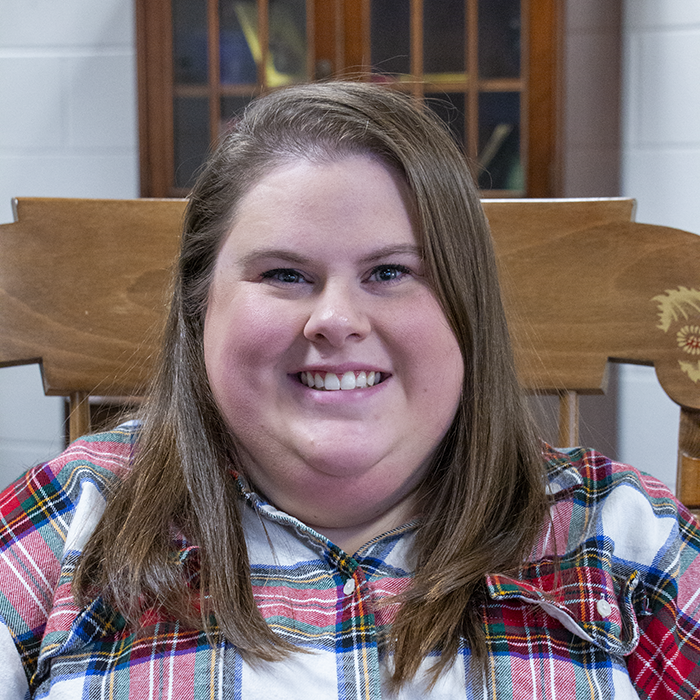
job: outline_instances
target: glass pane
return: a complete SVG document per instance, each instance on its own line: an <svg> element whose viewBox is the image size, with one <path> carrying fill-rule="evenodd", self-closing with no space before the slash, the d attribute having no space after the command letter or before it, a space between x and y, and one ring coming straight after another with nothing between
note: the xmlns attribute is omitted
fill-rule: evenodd
<svg viewBox="0 0 700 700"><path fill-rule="evenodd" d="M484 189L511 190L524 190L524 180L520 150L520 94L515 92L502 93L492 92L484 92L479 95L479 188Z"/></svg>
<svg viewBox="0 0 700 700"><path fill-rule="evenodd" d="M424 15L424 39L423 50L424 71L427 80L434 82L442 80L465 80L465 0L440 0L440 2L425 2L423 11Z"/></svg>
<svg viewBox="0 0 700 700"><path fill-rule="evenodd" d="M389 75L410 74L410 0L372 0L371 7L371 63L373 71Z"/></svg>
<svg viewBox="0 0 700 700"><path fill-rule="evenodd" d="M221 120L222 124L221 131L221 136L232 130L247 105L251 100L253 95L249 96L226 96L221 99Z"/></svg>
<svg viewBox="0 0 700 700"><path fill-rule="evenodd" d="M463 147L465 142L465 94L461 93L426 93L425 98L426 103L448 126L456 141Z"/></svg>
<svg viewBox="0 0 700 700"><path fill-rule="evenodd" d="M246 21L247 17L246 12L241 12L241 3L236 3L229 0L222 0L219 7L220 25L220 80L222 84L257 83L257 71L256 64L243 28L239 19L240 14ZM255 13L255 3L246 3L252 6Z"/></svg>
<svg viewBox="0 0 700 700"><path fill-rule="evenodd" d="M305 0L270 0L269 7L270 24L269 31L269 48L271 60L267 67L267 85L273 86L306 81L310 79L307 70L306 2Z"/></svg>
<svg viewBox="0 0 700 700"><path fill-rule="evenodd" d="M520 76L521 23L521 13L520 0L488 0L488 2L479 2L479 73L482 78L516 78Z"/></svg>
<svg viewBox="0 0 700 700"><path fill-rule="evenodd" d="M174 80L176 84L206 83L208 66L207 49L207 33L206 0L173 0L172 5L173 37L173 62Z"/></svg>
<svg viewBox="0 0 700 700"><path fill-rule="evenodd" d="M308 80L307 65L306 0L269 0L268 11L269 24L268 31L269 50L267 64L265 68L265 81L267 86L276 87ZM224 0L221 11L222 27L222 82L234 83L238 82L257 83L256 73L250 65L250 59L259 64L262 59L262 48L259 37L257 8L255 0ZM223 48L224 30L229 35L226 39L228 46ZM227 67L223 68L225 54ZM245 45L241 40L241 32ZM232 57L229 61L229 52Z"/></svg>
<svg viewBox="0 0 700 700"><path fill-rule="evenodd" d="M209 148L210 139L208 99L204 98L196 98L176 97L174 101L174 145L175 167L175 186L179 188L188 188L193 185L196 172L204 161Z"/></svg>

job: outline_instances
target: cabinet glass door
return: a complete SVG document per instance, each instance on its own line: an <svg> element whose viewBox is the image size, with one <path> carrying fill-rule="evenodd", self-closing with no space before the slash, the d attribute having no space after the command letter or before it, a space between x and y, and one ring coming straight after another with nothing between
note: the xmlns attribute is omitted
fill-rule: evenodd
<svg viewBox="0 0 700 700"><path fill-rule="evenodd" d="M444 120L468 158L480 187L487 196L519 196L530 190L542 154L526 168L525 153L535 153L529 140L533 132L532 105L527 105L532 54L527 53L528 35L522 30L535 9L525 0L168 0L170 33L164 44L168 61L161 73L168 88L163 94L166 105L164 147L165 155L161 158L169 195L185 195L212 145L226 132L253 97L266 91L319 78L346 75L353 79L370 80L415 95Z"/></svg>
<svg viewBox="0 0 700 700"><path fill-rule="evenodd" d="M372 79L412 93L420 98L444 120L472 163L481 188L496 194L521 195L525 189L521 137L520 116L525 93L525 83L521 75L522 31L522 9L520 0L371 0L371 29L370 48Z"/></svg>
<svg viewBox="0 0 700 700"><path fill-rule="evenodd" d="M311 72L309 0L172 0L173 72L173 146L175 190L183 194L192 186L195 176L212 144L218 140L254 96L266 90L311 80Z"/></svg>

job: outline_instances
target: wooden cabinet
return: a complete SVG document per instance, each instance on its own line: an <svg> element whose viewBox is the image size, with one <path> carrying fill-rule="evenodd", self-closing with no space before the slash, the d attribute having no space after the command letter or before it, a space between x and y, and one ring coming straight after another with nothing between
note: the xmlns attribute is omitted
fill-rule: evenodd
<svg viewBox="0 0 700 700"><path fill-rule="evenodd" d="M156 197L185 195L212 142L235 123L236 115L255 95L293 83L338 76L380 82L389 88L409 92L443 117L466 154L485 196L551 196L557 193L556 143L558 3L554 0L137 0L137 13L142 195Z"/></svg>

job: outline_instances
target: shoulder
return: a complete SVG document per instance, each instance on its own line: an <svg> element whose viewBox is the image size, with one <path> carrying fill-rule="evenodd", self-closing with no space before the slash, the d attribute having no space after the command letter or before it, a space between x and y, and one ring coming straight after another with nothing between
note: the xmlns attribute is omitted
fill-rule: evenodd
<svg viewBox="0 0 700 700"><path fill-rule="evenodd" d="M121 480L129 470L137 434L137 425L129 423L114 430L81 438L69 446L64 452L54 459L29 470L0 494L0 514L3 518L2 533L6 536L0 537L0 549L4 549L23 536L35 530L46 520L53 521L60 532L65 530L69 522L64 518L75 507L86 490L94 491L101 495L105 493L115 481ZM7 530L13 531L13 536L8 539Z"/></svg>
<svg viewBox="0 0 700 700"><path fill-rule="evenodd" d="M84 521L95 521L96 509L104 508L105 494L117 482L123 479L129 470L137 435L137 425L130 423L109 432L84 437L72 444L57 458L29 470L0 494L0 552L21 549L31 555L40 554L46 565L50 559L60 559L71 545L70 531L83 528Z"/></svg>
<svg viewBox="0 0 700 700"><path fill-rule="evenodd" d="M544 452L548 470L549 489L554 501L553 524L559 535L557 539L565 553L596 543L596 547L605 549L613 560L639 572L654 575L672 571L680 561L681 573L695 561L700 550L700 531L694 517L659 480L632 467L612 460L593 450L582 448L558 450L547 447Z"/></svg>
<svg viewBox="0 0 700 700"><path fill-rule="evenodd" d="M590 676L604 683L612 669L615 688L632 686L642 697L690 697L700 685L700 606L700 533L695 519L662 483L650 476L589 449L556 450L546 447L544 451L552 507L533 555L516 578L490 577L490 597L504 606L501 615L512 629L521 628L538 644L589 670ZM538 604L544 615L531 614L532 604ZM659 672L664 676L663 687L659 686ZM517 607L522 600L526 610Z"/></svg>
<svg viewBox="0 0 700 700"><path fill-rule="evenodd" d="M115 430L79 439L55 459L31 469L0 494L0 627L4 632L3 642L12 639L28 678L34 672L41 642L48 620L54 608L62 609L71 602L70 581L76 558L104 512L107 491L124 478L129 469L137 437L138 425L126 424ZM1 642L0 656L12 654Z"/></svg>
<svg viewBox="0 0 700 700"><path fill-rule="evenodd" d="M543 453L546 464L550 490L555 495L560 492L574 493L576 497L591 503L607 498L618 488L626 486L645 494L649 499L660 503L675 499L672 493L663 483L651 476L640 471L629 465L618 462L592 449L581 447L562 449L545 445Z"/></svg>

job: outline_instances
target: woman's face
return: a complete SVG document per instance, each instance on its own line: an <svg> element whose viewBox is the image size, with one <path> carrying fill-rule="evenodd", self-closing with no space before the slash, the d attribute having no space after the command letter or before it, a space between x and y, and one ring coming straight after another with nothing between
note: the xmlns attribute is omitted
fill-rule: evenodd
<svg viewBox="0 0 700 700"><path fill-rule="evenodd" d="M459 400L464 370L459 346L427 281L400 180L379 162L368 157L354 156L323 164L299 160L282 165L261 179L241 201L235 222L217 258L203 336L207 372L217 405L244 451L245 474L272 503L341 544L344 528L363 529L368 538L401 524L415 515L413 495L431 456L453 420Z"/></svg>

